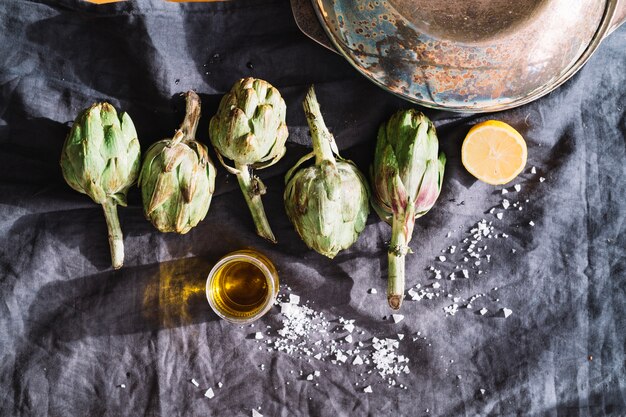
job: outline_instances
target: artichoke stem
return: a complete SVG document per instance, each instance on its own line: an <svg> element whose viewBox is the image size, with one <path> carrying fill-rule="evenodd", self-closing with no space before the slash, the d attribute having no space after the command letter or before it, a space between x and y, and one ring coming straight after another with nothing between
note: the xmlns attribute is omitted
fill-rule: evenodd
<svg viewBox="0 0 626 417"><path fill-rule="evenodd" d="M241 166L235 165L239 172L237 175L238 181L243 193L246 202L252 215L256 230L258 235L274 243L278 243L272 231L266 216L261 198L262 192L259 188L258 182L251 176L249 167L246 165Z"/></svg>
<svg viewBox="0 0 626 417"><path fill-rule="evenodd" d="M390 306L393 310L398 310L402 303L404 297L405 281L405 256L408 251L408 242L411 237L406 235L404 220L394 213L392 224L392 233L390 245L388 252L388 286L387 290L388 302Z"/></svg>
<svg viewBox="0 0 626 417"><path fill-rule="evenodd" d="M198 124L199 122L201 110L201 102L199 97L195 92L190 90L184 94L186 98L186 112L185 117L179 129L182 134L182 138L178 131L172 141L176 143L182 139L184 142L194 141Z"/></svg>
<svg viewBox="0 0 626 417"><path fill-rule="evenodd" d="M316 157L316 164L319 165L324 160L335 162L335 158L333 154L333 149L331 145L334 143L334 139L326 126L322 116L319 104L313 86L311 86L308 91L303 104L304 110L311 133L314 153Z"/></svg>
<svg viewBox="0 0 626 417"><path fill-rule="evenodd" d="M113 269L118 269L122 267L124 259L124 250L123 237L117 212L117 204L109 199L109 200L102 205L104 211L108 232L112 263Z"/></svg>

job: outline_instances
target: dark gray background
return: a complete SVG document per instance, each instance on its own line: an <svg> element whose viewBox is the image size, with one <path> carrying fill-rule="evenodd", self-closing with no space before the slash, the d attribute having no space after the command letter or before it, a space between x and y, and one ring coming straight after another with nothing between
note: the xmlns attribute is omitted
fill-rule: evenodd
<svg viewBox="0 0 626 417"><path fill-rule="evenodd" d="M300 102L309 84L315 83L325 118L343 153L366 171L372 158L376 126L397 109L410 106L364 80L340 57L315 44L297 30L287 1L241 1L212 4L177 4L160 1L94 6L75 0L3 0L0 5L0 414L7 416L241 416L260 405L265 416L439 415L444 416L626 416L626 384L624 364L625 236L626 26L615 31L574 79L541 100L511 111L478 116L423 110L435 121L448 164L442 193L434 210L418 221L407 263L407 286L432 283L426 269L449 244L457 244L476 221L485 218L512 237L492 244L493 259L479 279L441 282L446 291L465 299L476 293L489 293L473 304L491 309L486 318L464 309L451 318L443 314L448 298L404 303L405 320L396 326L381 318L389 313L385 300L386 248L391 229L372 214L360 241L331 261L307 249L292 229L282 207L283 175L310 146ZM289 147L285 159L260 174L270 190L263 201L279 244L274 246L257 237L236 181L219 166L216 193L208 217L187 235L159 234L143 217L138 189L131 189L128 207L119 210L127 250L124 269L112 272L102 209L64 183L58 164L62 143L76 114L96 100L106 100L132 115L144 151L153 142L171 134L182 120L184 104L180 92L195 88L204 102L198 140L208 142L208 122L224 92L243 75L264 78L280 89L288 105ZM387 388L371 376L374 394L362 394L357 370L324 362L307 363L299 358L256 350L251 331L219 321L209 309L203 294L204 279L212 264L225 253L247 246L258 248L275 260L282 281L330 317L352 318L368 337L420 332L425 339L402 341L402 351L411 359L411 374L398 379L410 389ZM529 199L522 212L508 212L500 223L487 211L501 202L500 188L476 182L460 165L460 143L472 124L490 117L506 121L522 132L529 146L528 169L520 176L521 196L510 194L512 201ZM300 370L322 369L319 385L296 378ZM204 388L223 382L211 401L188 381L195 377ZM491 316L501 306L514 310L508 319ZM279 314L273 310L261 324L275 323ZM378 288L378 296L366 294L370 287ZM540 174L528 173L533 164Z"/></svg>

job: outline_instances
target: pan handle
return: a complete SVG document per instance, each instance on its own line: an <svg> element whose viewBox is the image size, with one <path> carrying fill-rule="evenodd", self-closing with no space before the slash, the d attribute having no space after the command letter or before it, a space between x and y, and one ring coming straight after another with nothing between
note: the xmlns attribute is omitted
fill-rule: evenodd
<svg viewBox="0 0 626 417"><path fill-rule="evenodd" d="M338 53L320 24L314 9L311 0L290 0L293 15L298 28L307 36L321 45L334 52Z"/></svg>
<svg viewBox="0 0 626 417"><path fill-rule="evenodd" d="M619 26L626 22L626 0L617 0L616 8L612 17L609 28L607 32L607 36L615 30Z"/></svg>

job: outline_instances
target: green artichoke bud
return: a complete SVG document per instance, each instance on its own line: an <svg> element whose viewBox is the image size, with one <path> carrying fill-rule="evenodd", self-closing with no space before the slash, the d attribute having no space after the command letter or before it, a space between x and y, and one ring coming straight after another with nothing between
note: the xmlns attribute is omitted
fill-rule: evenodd
<svg viewBox="0 0 626 417"><path fill-rule="evenodd" d="M358 238L365 226L369 212L369 189L365 178L352 161L342 159L339 155L334 138L327 128L323 120L313 87L310 87L303 104L313 141L313 152L301 158L285 177L286 187L284 194L285 209L298 234L307 245L319 253L333 259L338 252L351 246ZM315 156L315 165L300 169L301 164Z"/></svg>
<svg viewBox="0 0 626 417"><path fill-rule="evenodd" d="M186 94L186 116L181 126L175 133L173 138L164 139L153 144L148 150L145 155L139 179L145 215L160 232L186 233L204 219L208 211L214 190L216 174L216 169L207 152L207 147L194 139L200 115L200 99L195 92L189 90Z"/></svg>
<svg viewBox="0 0 626 417"><path fill-rule="evenodd" d="M442 184L446 159L443 153L438 153L438 141L434 125L426 116L412 109L398 112L379 128L374 161L371 171L374 190L372 198L372 205L381 218L392 226L392 236L388 252L389 266L388 288L387 292L389 305L394 309L399 309L404 295L405 267L405 256L410 250L408 245L412 236L415 220L428 212L438 198Z"/></svg>
<svg viewBox="0 0 626 417"><path fill-rule="evenodd" d="M262 169L272 165L282 158L286 151L285 143L288 135L287 127L285 122L286 106L278 90L264 80L249 78L239 80L232 88L231 91L222 98L216 115L211 119L209 128L211 141L222 164L230 173L237 175L238 181L252 215L258 234L272 242L276 242L265 213L261 199L266 189L260 178L252 174L252 169ZM223 158L231 159L234 163L234 167L228 166Z"/></svg>
<svg viewBox="0 0 626 417"><path fill-rule="evenodd" d="M108 232L113 268L122 268L124 257L123 237L117 213L117 205L126 206L127 191L137 178L140 166L140 146L134 125L127 113L118 114L113 106L108 103L96 103L81 113L75 121L64 143L60 163L65 180L74 189L91 197L93 201L103 206Z"/></svg>

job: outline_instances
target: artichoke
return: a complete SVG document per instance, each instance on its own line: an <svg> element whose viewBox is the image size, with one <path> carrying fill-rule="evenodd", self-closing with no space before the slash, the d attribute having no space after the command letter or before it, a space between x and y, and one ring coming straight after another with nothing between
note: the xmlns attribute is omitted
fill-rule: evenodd
<svg viewBox="0 0 626 417"><path fill-rule="evenodd" d="M173 137L156 142L149 148L145 155L139 179L145 215L160 232L186 233L204 219L208 211L214 190L216 173L215 166L208 155L206 146L196 141L195 136L200 114L200 99L195 92L190 91L186 93L186 113L184 121Z"/></svg>
<svg viewBox="0 0 626 417"><path fill-rule="evenodd" d="M443 153L438 153L438 141L434 125L426 116L412 109L398 112L379 128L374 162L371 171L373 187L372 205L381 218L392 226L392 236L388 252L389 270L387 297L391 309L400 309L404 294L405 268L405 256L410 250L408 245L412 236L415 220L428 212L438 198L442 184L446 159Z"/></svg>
<svg viewBox="0 0 626 417"><path fill-rule="evenodd" d="M60 163L65 180L72 188L91 197L93 201L103 206L108 231L110 248L113 268L118 269L122 267L124 258L123 237L117 213L117 205L126 206L127 191L137 178L140 166L140 146L135 128L131 119L127 113L118 114L110 103L96 103L84 111L77 117L63 146Z"/></svg>
<svg viewBox="0 0 626 417"><path fill-rule="evenodd" d="M222 98L216 115L211 119L209 128L211 141L222 164L229 172L237 175L238 181L253 218L257 232L261 236L275 243L276 241L266 217L261 198L266 189L260 178L252 174L252 169L260 169L268 167L278 162L286 152L285 144L288 134L287 127L285 123L286 105L277 89L264 80L249 78L239 80L232 88L231 91ZM228 166L223 158L231 159L234 163L234 167Z"/></svg>
<svg viewBox="0 0 626 417"><path fill-rule="evenodd" d="M351 161L345 160L339 156L335 140L324 123L313 87L311 87L303 103L304 109L311 132L313 145L313 151L299 160L285 177L286 187L284 194L285 209L297 232L308 247L332 259L338 252L351 246L358 238L365 226L369 210L369 189L364 176ZM301 164L315 156L315 165L300 169Z"/></svg>

